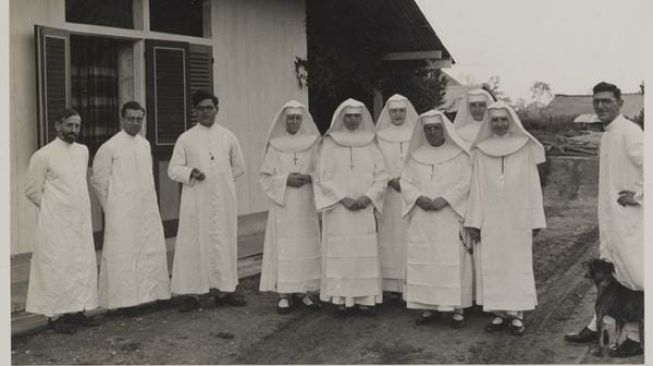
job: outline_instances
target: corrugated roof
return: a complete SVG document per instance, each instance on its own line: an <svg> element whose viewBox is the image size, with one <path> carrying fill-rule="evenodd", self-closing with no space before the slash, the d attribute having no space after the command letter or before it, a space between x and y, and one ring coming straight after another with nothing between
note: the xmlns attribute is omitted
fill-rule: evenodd
<svg viewBox="0 0 653 366"><path fill-rule="evenodd" d="M592 95L571 95L557 94L554 98L543 111L546 116L555 117L575 117L584 114L593 114ZM638 115L644 106L644 96L640 93L633 93L629 94L622 94L622 99L624 100L624 104L621 110L623 115L630 118Z"/></svg>

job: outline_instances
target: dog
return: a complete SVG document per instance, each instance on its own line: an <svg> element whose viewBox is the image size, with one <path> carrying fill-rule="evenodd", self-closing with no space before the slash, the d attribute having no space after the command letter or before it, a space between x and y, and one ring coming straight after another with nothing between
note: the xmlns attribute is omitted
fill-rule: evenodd
<svg viewBox="0 0 653 366"><path fill-rule="evenodd" d="M644 339L644 296L643 291L634 291L625 287L614 278L615 269L613 264L602 259L592 259L582 264L586 271L585 277L593 281L597 290L597 296L595 305L596 323L599 336L599 348L593 353L597 356L603 356L605 345L606 330L604 326L604 317L609 316L615 319L616 333L615 340L608 340L612 343L621 338L624 324L630 322L638 322L642 346Z"/></svg>

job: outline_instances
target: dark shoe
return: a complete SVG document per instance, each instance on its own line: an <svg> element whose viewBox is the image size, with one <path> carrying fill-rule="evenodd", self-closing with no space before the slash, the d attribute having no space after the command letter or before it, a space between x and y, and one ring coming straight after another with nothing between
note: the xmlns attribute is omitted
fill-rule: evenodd
<svg viewBox="0 0 653 366"><path fill-rule="evenodd" d="M95 319L86 317L83 312L79 312L74 314L65 314L63 317L63 321L66 323L78 326L89 327L97 327L101 324Z"/></svg>
<svg viewBox="0 0 653 366"><path fill-rule="evenodd" d="M53 321L52 318L48 320L47 328L53 330L58 333L65 334L73 334L77 331L75 325L65 322L63 316Z"/></svg>
<svg viewBox="0 0 653 366"><path fill-rule="evenodd" d="M493 323L492 321L487 324L484 329L485 331L490 333L502 331L506 329L506 325L507 323L505 319L501 318L503 320L501 323L497 324ZM493 320L497 318L496 316Z"/></svg>
<svg viewBox="0 0 653 366"><path fill-rule="evenodd" d="M521 319L518 319L521 324L520 325L516 325L513 323L513 319L510 319L509 322L508 328L511 335L519 336L520 337L524 335L526 329Z"/></svg>
<svg viewBox="0 0 653 366"><path fill-rule="evenodd" d="M627 338L626 340L619 345L614 349L609 349L609 357L621 358L634 356L643 354L643 349L640 343Z"/></svg>
<svg viewBox="0 0 653 366"><path fill-rule="evenodd" d="M198 298L194 296L189 296L184 299L182 304L179 308L178 311L183 313L199 309L201 305Z"/></svg>
<svg viewBox="0 0 653 366"><path fill-rule="evenodd" d="M348 316L349 316L350 311L343 305L337 307L333 314L334 318L344 318Z"/></svg>
<svg viewBox="0 0 653 366"><path fill-rule="evenodd" d="M440 313L435 311L430 312L431 315L425 315L425 312L422 312L419 317L415 319L415 325L417 326L421 326L429 324L436 319L440 317Z"/></svg>
<svg viewBox="0 0 653 366"><path fill-rule="evenodd" d="M563 337L566 342L577 343L594 343L598 341L599 336L598 331L593 331L586 327L584 327L581 331L577 333L567 334Z"/></svg>
<svg viewBox="0 0 653 366"><path fill-rule="evenodd" d="M302 296L295 296L295 297L294 301L298 301L296 302L302 304L303 307L310 310L318 310L320 306L319 302L314 301L309 295L306 295Z"/></svg>
<svg viewBox="0 0 653 366"><path fill-rule="evenodd" d="M450 321L450 327L454 329L458 329L462 328L465 324L465 318L457 319L453 317L452 317Z"/></svg>
<svg viewBox="0 0 653 366"><path fill-rule="evenodd" d="M237 307L242 307L247 305L247 302L242 294L235 292L231 292L221 296L215 296L214 298L216 306L227 305Z"/></svg>
<svg viewBox="0 0 653 366"><path fill-rule="evenodd" d="M366 317L375 317L377 313L376 308L373 306L361 306L359 305L357 309L359 314Z"/></svg>
<svg viewBox="0 0 653 366"><path fill-rule="evenodd" d="M284 299L280 299L278 304L277 306L277 310L278 314L283 315L289 314L291 311L293 304L291 299L290 298L286 298L288 306L283 307L279 305L282 303L280 302Z"/></svg>

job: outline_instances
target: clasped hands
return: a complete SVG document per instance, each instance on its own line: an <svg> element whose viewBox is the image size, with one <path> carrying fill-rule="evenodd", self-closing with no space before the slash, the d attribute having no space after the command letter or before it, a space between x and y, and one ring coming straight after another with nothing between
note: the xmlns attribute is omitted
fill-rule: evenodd
<svg viewBox="0 0 653 366"><path fill-rule="evenodd" d="M304 174L293 172L294 173L289 173L287 179L286 184L291 187L300 187L305 184L310 183L311 183L312 179L310 175L308 174Z"/></svg>
<svg viewBox="0 0 653 366"><path fill-rule="evenodd" d="M354 211L363 209L367 208L371 203L372 205L372 200L368 196L364 195L356 199L348 197L343 198L339 202L348 209Z"/></svg>
<svg viewBox="0 0 653 366"><path fill-rule="evenodd" d="M205 174L198 169L197 168L193 168L191 172L190 177L192 179L196 179L197 181L201 181L205 179Z"/></svg>
<svg viewBox="0 0 653 366"><path fill-rule="evenodd" d="M424 196L420 196L416 201L416 205L426 211L438 211L447 206L448 202L443 198L439 197L432 199L428 197Z"/></svg>

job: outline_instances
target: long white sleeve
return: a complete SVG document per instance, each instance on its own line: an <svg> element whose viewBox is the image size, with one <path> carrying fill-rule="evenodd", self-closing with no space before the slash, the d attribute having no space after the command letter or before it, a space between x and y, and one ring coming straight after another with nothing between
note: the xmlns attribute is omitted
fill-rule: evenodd
<svg viewBox="0 0 653 366"><path fill-rule="evenodd" d="M193 168L188 166L187 165L185 142L184 136L182 135L175 144L170 162L168 168L168 174L171 180L184 184L190 185L194 185L194 180L190 176Z"/></svg>
<svg viewBox="0 0 653 366"><path fill-rule="evenodd" d="M26 179L25 194L26 196L35 206L40 208L41 200L42 196L48 169L48 161L45 155L37 151L32 157L30 161Z"/></svg>
<svg viewBox="0 0 653 366"><path fill-rule="evenodd" d="M244 159L238 140L233 136L232 141L230 152L230 162L233 176L234 180L245 174L246 168Z"/></svg>
<svg viewBox="0 0 653 366"><path fill-rule="evenodd" d="M112 150L105 144L100 147L95 156L93 162L93 173L90 180L102 207L105 209L108 195L109 182L111 177L112 167Z"/></svg>

